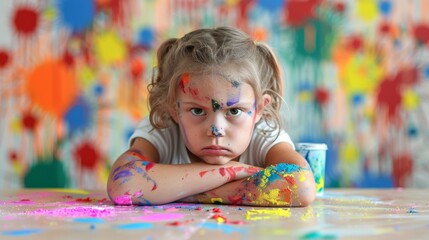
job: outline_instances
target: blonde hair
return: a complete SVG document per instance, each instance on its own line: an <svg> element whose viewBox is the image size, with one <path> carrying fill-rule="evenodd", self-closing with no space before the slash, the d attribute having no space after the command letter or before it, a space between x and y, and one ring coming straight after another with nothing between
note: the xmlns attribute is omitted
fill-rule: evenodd
<svg viewBox="0 0 429 240"><path fill-rule="evenodd" d="M173 38L166 41L160 46L157 52L157 59L158 65L154 70L151 82L148 87L149 91L150 122L154 128L166 128L173 122L170 115L170 111L175 111L176 106L177 92L183 74L218 74L238 82L245 82L253 88L256 98L256 104L260 105L264 94L271 95L271 102L264 109L262 117L274 129L281 128L280 110L282 101L282 81L276 58L271 49L265 43L254 42L246 33L231 27L220 27L212 29L199 29L191 32L179 39Z"/></svg>

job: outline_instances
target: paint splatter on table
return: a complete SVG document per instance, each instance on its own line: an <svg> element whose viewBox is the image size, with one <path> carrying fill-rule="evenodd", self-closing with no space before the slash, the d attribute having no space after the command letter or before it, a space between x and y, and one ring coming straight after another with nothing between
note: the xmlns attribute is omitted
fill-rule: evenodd
<svg viewBox="0 0 429 240"><path fill-rule="evenodd" d="M273 208L176 203L157 206L114 206L103 191L90 191L66 189L24 189L13 191L3 191L0 195L0 239L137 239L287 239L378 239L383 238L394 239L398 238L419 239L429 236L429 190L423 189L327 189L324 196L317 199L311 206L304 208Z"/></svg>

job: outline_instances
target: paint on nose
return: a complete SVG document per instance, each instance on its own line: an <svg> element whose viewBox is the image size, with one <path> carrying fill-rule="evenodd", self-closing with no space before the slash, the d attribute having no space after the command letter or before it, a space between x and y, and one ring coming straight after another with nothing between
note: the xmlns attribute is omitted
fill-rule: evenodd
<svg viewBox="0 0 429 240"><path fill-rule="evenodd" d="M212 99L212 104L213 112L217 112L216 111L221 109L222 108L221 106L216 100Z"/></svg>
<svg viewBox="0 0 429 240"><path fill-rule="evenodd" d="M219 130L215 125L212 125L211 127L212 131L212 135L216 137L218 137L222 136L222 134Z"/></svg>

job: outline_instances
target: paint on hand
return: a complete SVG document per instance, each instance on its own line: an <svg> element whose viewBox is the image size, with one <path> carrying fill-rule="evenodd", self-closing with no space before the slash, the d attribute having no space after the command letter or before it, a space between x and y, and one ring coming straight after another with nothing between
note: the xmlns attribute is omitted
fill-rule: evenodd
<svg viewBox="0 0 429 240"><path fill-rule="evenodd" d="M251 178L256 179L256 184L260 187L264 187L275 181L280 179L286 177L286 176L303 169L297 165L293 164L280 163L280 164L270 166L260 171L251 177Z"/></svg>
<svg viewBox="0 0 429 240"><path fill-rule="evenodd" d="M211 198L211 202L214 203L218 204L223 203L223 199L221 198Z"/></svg>
<svg viewBox="0 0 429 240"><path fill-rule="evenodd" d="M210 101L212 102L212 106L213 112L217 112L215 111L222 109L221 105L215 100L213 99Z"/></svg>

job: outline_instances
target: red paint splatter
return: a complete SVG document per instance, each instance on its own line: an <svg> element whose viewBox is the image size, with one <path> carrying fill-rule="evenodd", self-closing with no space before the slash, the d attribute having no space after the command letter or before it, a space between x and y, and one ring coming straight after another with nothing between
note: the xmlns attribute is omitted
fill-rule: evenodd
<svg viewBox="0 0 429 240"><path fill-rule="evenodd" d="M147 164L145 166L145 170L148 171L155 166L155 164L151 162L147 162Z"/></svg>
<svg viewBox="0 0 429 240"><path fill-rule="evenodd" d="M11 58L8 52L9 51L4 50L0 50L0 70L6 68L6 67L9 63L10 62L10 58Z"/></svg>
<svg viewBox="0 0 429 240"><path fill-rule="evenodd" d="M96 166L100 159L100 155L99 153L92 143L88 142L84 142L78 146L77 147L74 151L73 153L75 159L80 166L85 169L94 170Z"/></svg>
<svg viewBox="0 0 429 240"><path fill-rule="evenodd" d="M391 31L392 27L391 26L388 22L381 22L378 27L378 32L382 35L389 35Z"/></svg>
<svg viewBox="0 0 429 240"><path fill-rule="evenodd" d="M24 112L22 116L21 123L24 128L25 129L34 132L36 126L38 122L38 119L30 112Z"/></svg>
<svg viewBox="0 0 429 240"><path fill-rule="evenodd" d="M74 66L75 61L73 56L69 51L65 51L62 57L62 59L66 66L70 67Z"/></svg>
<svg viewBox="0 0 429 240"><path fill-rule="evenodd" d="M322 1L323 0L308 0L304 1L300 0L288 0L285 5L286 9L285 11L286 17L286 22L291 26L295 27L304 25L307 21L316 17L316 9L318 6Z"/></svg>
<svg viewBox="0 0 429 240"><path fill-rule="evenodd" d="M156 190L157 189L157 185L155 183L151 190L152 191Z"/></svg>
<svg viewBox="0 0 429 240"><path fill-rule="evenodd" d="M214 208L213 207L212 212L219 213L223 211L219 208Z"/></svg>
<svg viewBox="0 0 429 240"><path fill-rule="evenodd" d="M225 168L221 167L220 169L219 167L219 172L221 176L225 176Z"/></svg>
<svg viewBox="0 0 429 240"><path fill-rule="evenodd" d="M339 13L343 13L344 12L346 7L344 3L342 2L337 2L335 3L334 4L334 10Z"/></svg>
<svg viewBox="0 0 429 240"><path fill-rule="evenodd" d="M135 58L131 60L130 72L133 79L135 81L138 79L140 79L144 72L145 68L144 64L141 59Z"/></svg>
<svg viewBox="0 0 429 240"><path fill-rule="evenodd" d="M392 174L394 178L394 181L395 187L405 187L407 178L411 175L413 168L413 161L412 157L409 153L405 152L399 154L395 156L393 156L393 170Z"/></svg>
<svg viewBox="0 0 429 240"><path fill-rule="evenodd" d="M9 154L9 158L10 162L17 162L18 160L18 155L16 151L10 151Z"/></svg>
<svg viewBox="0 0 429 240"><path fill-rule="evenodd" d="M228 196L228 200L232 203L230 204L237 205L241 205L242 201L242 197L237 195L235 196Z"/></svg>
<svg viewBox="0 0 429 240"><path fill-rule="evenodd" d="M353 49L351 50L357 51L362 49L364 44L362 37L360 36L355 35L348 38L347 43L348 48Z"/></svg>
<svg viewBox="0 0 429 240"><path fill-rule="evenodd" d="M296 183L296 181L294 177L290 176L285 176L284 179L291 185L295 185Z"/></svg>
<svg viewBox="0 0 429 240"><path fill-rule="evenodd" d="M192 218L191 220L187 220L182 222L178 221L171 222L166 224L166 225L171 226L180 226L194 221Z"/></svg>
<svg viewBox="0 0 429 240"><path fill-rule="evenodd" d="M92 199L89 197L85 198L78 198L74 201L79 202L92 202Z"/></svg>
<svg viewBox="0 0 429 240"><path fill-rule="evenodd" d="M401 70L394 76L388 76L382 81L378 87L377 92L377 108L380 109L385 110L389 122L400 124L401 122L401 118L399 112L401 105L403 95L402 94L402 90L406 87L408 87L418 82L418 70L415 68L407 68Z"/></svg>
<svg viewBox="0 0 429 240"><path fill-rule="evenodd" d="M415 26L414 25L413 31L415 39L419 42L423 44L429 44L429 26L425 24L419 24Z"/></svg>
<svg viewBox="0 0 429 240"><path fill-rule="evenodd" d="M17 33L24 36L28 36L34 34L38 26L39 22L39 12L34 8L30 6L21 6L16 9L12 15L12 21L13 27Z"/></svg>
<svg viewBox="0 0 429 240"><path fill-rule="evenodd" d="M321 105L326 105L326 104L329 100L329 92L326 88L320 87L319 87L315 89L315 93L314 93L316 101Z"/></svg>

